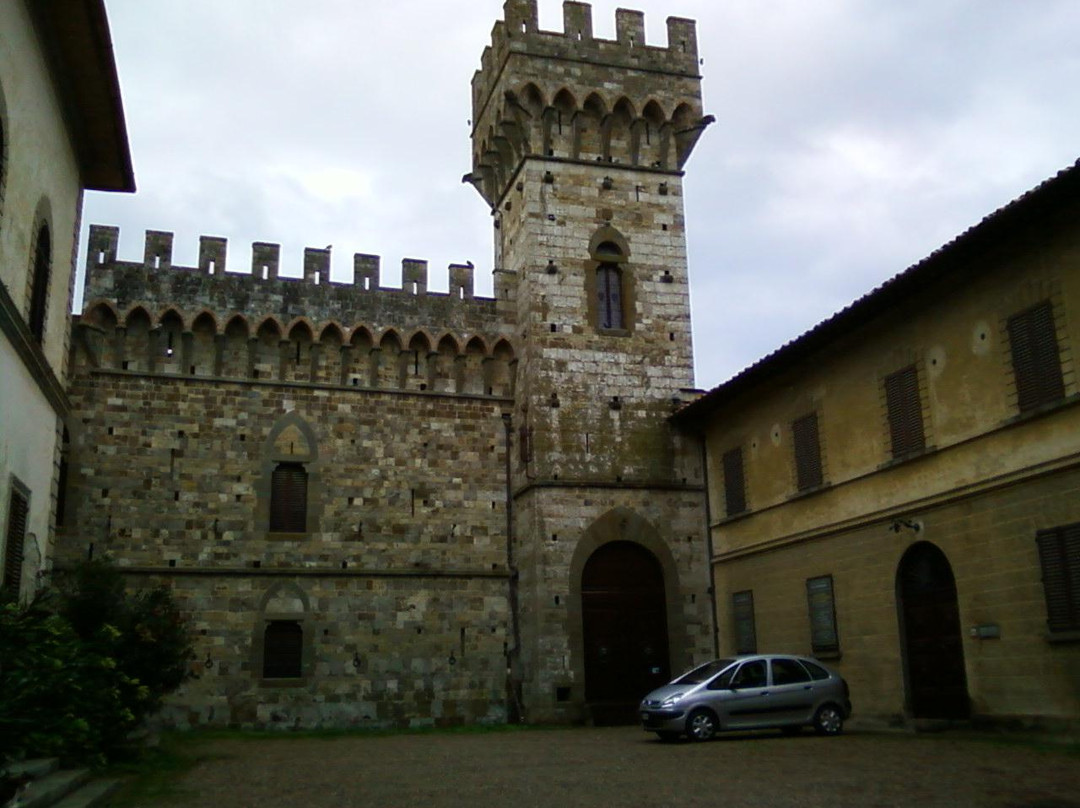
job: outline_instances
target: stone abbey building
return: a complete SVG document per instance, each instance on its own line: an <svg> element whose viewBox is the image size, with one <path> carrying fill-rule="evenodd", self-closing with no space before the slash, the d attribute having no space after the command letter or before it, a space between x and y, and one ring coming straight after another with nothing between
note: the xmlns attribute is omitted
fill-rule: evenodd
<svg viewBox="0 0 1080 808"><path fill-rule="evenodd" d="M197 268L173 266L171 233L148 232L143 262L119 261L117 228L91 227L84 302L71 336L71 422L64 450L60 563L91 553L115 559L138 585L167 583L194 620L199 674L174 699L167 716L175 724L320 726L619 719L654 685L715 652L700 446L668 420L674 410L694 396L682 186L683 168L709 118L703 115L694 22L670 17L667 48L646 44L642 13L619 10L615 42L593 37L589 5L566 1L563 32L538 31L536 0L508 0L473 82L473 165L466 177L490 206L495 233L494 298L474 296L472 266L449 267L449 293L428 292L425 262L405 260L400 289L381 288L378 256L356 255L353 283L331 282L327 250L306 250L302 278L279 277L277 245L259 243L239 262L221 238L202 237Z"/></svg>

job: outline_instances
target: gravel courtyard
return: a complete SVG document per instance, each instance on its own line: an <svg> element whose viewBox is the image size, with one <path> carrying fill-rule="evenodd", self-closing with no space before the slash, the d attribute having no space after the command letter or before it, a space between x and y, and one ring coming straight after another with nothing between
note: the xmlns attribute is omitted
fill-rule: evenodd
<svg viewBox="0 0 1080 808"><path fill-rule="evenodd" d="M381 806L503 806L757 806L767 808L778 806L1003 806L1030 808L1080 808L1080 755L1070 751L945 735L870 734L850 733L832 739L809 734L789 739L774 733L725 736L706 744L665 744L636 728L584 728L510 732L418 734L376 737L210 740L200 751L211 756L184 777L182 805L201 808L212 804L255 808Z"/></svg>

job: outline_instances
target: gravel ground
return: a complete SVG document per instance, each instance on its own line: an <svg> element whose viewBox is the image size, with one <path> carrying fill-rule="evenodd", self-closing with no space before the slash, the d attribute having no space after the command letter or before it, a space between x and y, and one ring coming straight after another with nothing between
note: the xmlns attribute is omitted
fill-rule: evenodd
<svg viewBox="0 0 1080 808"><path fill-rule="evenodd" d="M1013 808L1080 808L1080 755L1069 751L944 735L872 734L850 733L834 738L764 734L723 736L707 744L665 744L636 728L583 728L510 732L413 734L382 737L300 738L209 741L200 751L211 755L184 778L182 806L349 808L353 806L557 806L754 806L758 808L785 806L860 806L997 806Z"/></svg>

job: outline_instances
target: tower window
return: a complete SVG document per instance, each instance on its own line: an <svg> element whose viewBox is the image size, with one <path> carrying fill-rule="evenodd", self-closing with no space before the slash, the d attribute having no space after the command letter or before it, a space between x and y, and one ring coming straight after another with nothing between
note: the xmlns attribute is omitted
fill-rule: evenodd
<svg viewBox="0 0 1080 808"><path fill-rule="evenodd" d="M51 240L48 226L42 222L37 235L34 254L32 283L28 323L31 333L39 342L43 340L47 310L47 297L51 264Z"/></svg>
<svg viewBox="0 0 1080 808"><path fill-rule="evenodd" d="M1044 301L1009 318L1008 327L1013 369L1016 382L1019 411L1026 412L1064 397L1064 386L1059 351L1050 301Z"/></svg>
<svg viewBox="0 0 1080 808"><path fill-rule="evenodd" d="M598 310L600 327L607 329L622 329L624 325L622 306L622 274L620 268L613 264L602 264L597 270L597 284Z"/></svg>
<svg viewBox="0 0 1080 808"><path fill-rule="evenodd" d="M271 494L269 528L270 532L301 533L306 532L307 520L307 491L308 475L302 463L280 463L273 472L271 482Z"/></svg>

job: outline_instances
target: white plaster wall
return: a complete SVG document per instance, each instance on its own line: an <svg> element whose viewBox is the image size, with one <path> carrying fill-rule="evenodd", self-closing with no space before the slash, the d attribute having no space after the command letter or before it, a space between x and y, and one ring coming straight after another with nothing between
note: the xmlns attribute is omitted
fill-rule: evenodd
<svg viewBox="0 0 1080 808"><path fill-rule="evenodd" d="M58 378L62 377L66 349L76 227L81 206L81 182L77 161L54 87L23 0L0 0L0 97L2 101L6 162L0 216L0 278L25 320L29 312L31 258L37 214L42 200L47 200L48 221L53 245L43 352ZM30 489L27 533L36 536L37 549L27 548L23 577L24 594L32 589L38 561L48 558L57 416L11 344L0 335L0 555L4 549L13 475Z"/></svg>
<svg viewBox="0 0 1080 808"><path fill-rule="evenodd" d="M27 551L24 556L29 561L35 558L44 560L52 549L46 546L48 540L57 420L48 403L10 344L0 337L0 423L0 536L0 559L6 549L8 519L13 475L30 490L27 533L36 536L37 552ZM36 569L31 563L25 563L23 573L23 593L31 592Z"/></svg>
<svg viewBox="0 0 1080 808"><path fill-rule="evenodd" d="M0 88L6 109L4 130L7 153L6 175L0 222L0 277L25 318L29 308L29 277L36 216L40 200L47 197L51 214L52 259L44 347L45 355L59 378L63 366L68 318L76 227L81 201L81 182L78 166L58 99L30 19L22 0L1 0L0 5Z"/></svg>

